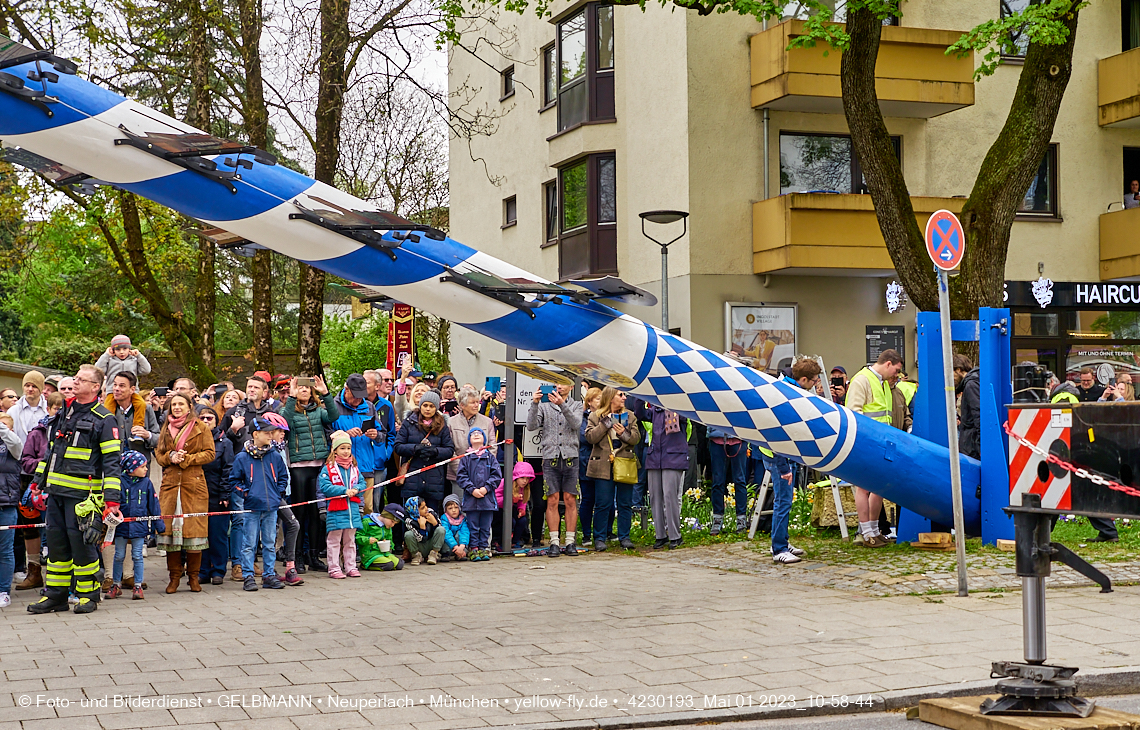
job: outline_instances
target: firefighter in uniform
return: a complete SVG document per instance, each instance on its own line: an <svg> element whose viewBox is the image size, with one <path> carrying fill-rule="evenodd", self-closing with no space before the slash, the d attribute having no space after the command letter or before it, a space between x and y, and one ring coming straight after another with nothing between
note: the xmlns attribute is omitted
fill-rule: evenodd
<svg viewBox="0 0 1140 730"><path fill-rule="evenodd" d="M120 516L120 438L115 417L99 400L104 377L102 371L90 365L82 365L75 377L75 395L48 425L48 447L32 481L47 492L46 521L48 555L45 576L45 596L28 606L29 613L39 614L69 610L68 593L74 579L76 594L79 600L74 609L77 615L96 611L100 596L98 536L99 522L92 517ZM83 524L87 526L86 540Z"/></svg>

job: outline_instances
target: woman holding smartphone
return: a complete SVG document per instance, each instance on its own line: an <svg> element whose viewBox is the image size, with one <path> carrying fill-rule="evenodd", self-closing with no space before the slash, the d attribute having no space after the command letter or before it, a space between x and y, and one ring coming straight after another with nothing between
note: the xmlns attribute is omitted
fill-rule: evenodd
<svg viewBox="0 0 1140 730"><path fill-rule="evenodd" d="M617 458L636 458L633 447L641 440L636 419L625 407L626 393L607 386L602 392L601 399L597 409L590 413L585 436L587 441L593 445L586 472L587 477L594 480L594 549L599 552L605 551L613 519L615 500L617 504L617 535L622 549L633 549L634 545L630 538L632 523L633 484L616 483L613 479L613 461Z"/></svg>
<svg viewBox="0 0 1140 730"><path fill-rule="evenodd" d="M169 413L160 435L155 455L158 463L163 468L161 485L158 496L162 514L206 513L209 506L209 491L203 467L214 461L216 455L212 430L196 417L190 397L174 392L169 399ZM165 592L175 593L183 573L182 550L186 551L186 573L191 591L200 592L201 551L208 548L208 517L174 518L166 522L167 530L157 537L158 548L167 551L167 562L170 580Z"/></svg>

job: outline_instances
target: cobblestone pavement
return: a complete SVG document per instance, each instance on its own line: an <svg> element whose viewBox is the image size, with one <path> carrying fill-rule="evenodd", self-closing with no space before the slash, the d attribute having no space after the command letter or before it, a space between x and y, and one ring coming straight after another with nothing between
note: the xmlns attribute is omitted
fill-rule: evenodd
<svg viewBox="0 0 1140 730"><path fill-rule="evenodd" d="M649 553L650 557L690 565L735 571L777 580L857 592L872 596L906 595L957 592L956 556L954 552L892 552L889 547L881 549L874 556L880 559L871 564L846 565L842 563L807 560L791 565L777 565L772 562L769 548L764 541L704 546L684 550ZM1014 571L1014 553L966 554L969 591L993 591L1020 590L1021 582ZM1092 562L1116 584L1140 584L1140 562ZM1052 588L1096 585L1091 581L1062 563L1054 563L1046 586ZM852 547L852 552L865 552L866 548Z"/></svg>
<svg viewBox="0 0 1140 730"><path fill-rule="evenodd" d="M12 607L0 611L0 730L167 727L299 729L367 727L426 730L575 721L705 708L707 704L766 703L815 695L860 695L986 678L990 661L1021 656L1020 600L1018 594L877 597L770 577L685 564L710 558L693 548L659 560L608 554L565 558L512 558L477 564L445 564L339 581L309 574L303 587L245 594L236 583L168 596L152 589L145 601L107 600L93 616L26 614L27 593L16 593ZM1051 591L1049 601L1050 659L1090 669L1140 664L1140 588L1126 587L1104 596L1090 586ZM160 559L147 559L150 585L164 584ZM822 574L800 570L796 577Z"/></svg>

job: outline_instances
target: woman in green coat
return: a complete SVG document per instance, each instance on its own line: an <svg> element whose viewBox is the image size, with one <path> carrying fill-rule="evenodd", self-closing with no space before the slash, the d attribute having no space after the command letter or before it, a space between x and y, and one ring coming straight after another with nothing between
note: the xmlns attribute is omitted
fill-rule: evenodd
<svg viewBox="0 0 1140 730"><path fill-rule="evenodd" d="M319 495L317 483L320 471L330 452L325 427L330 426L340 415L334 395L330 393L320 376L312 378L313 386L299 385L297 377L290 380L289 395L283 406L281 414L289 424L290 429L288 433L292 502L315 500ZM319 552L325 541L325 531L321 522L320 511L316 504L307 504L293 510L301 526L301 536L307 536L308 549L304 553L303 561L310 569L325 571L328 567L320 560Z"/></svg>

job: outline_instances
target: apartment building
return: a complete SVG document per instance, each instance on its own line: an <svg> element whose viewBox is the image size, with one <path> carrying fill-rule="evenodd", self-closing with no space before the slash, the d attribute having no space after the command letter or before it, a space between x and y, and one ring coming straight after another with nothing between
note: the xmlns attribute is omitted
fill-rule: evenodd
<svg viewBox="0 0 1140 730"><path fill-rule="evenodd" d="M454 103L478 104L499 116L494 134L451 142L451 226L456 239L556 281L612 275L657 294L661 285L661 250L643 234L641 212L669 209L687 212L687 232L669 252L669 324L682 335L712 349L732 349L772 372L798 353L817 354L852 373L879 347L903 347L909 370L914 364L914 306L897 300L897 282L851 147L840 97L840 53L822 48L786 50L803 25L795 17L763 27L753 19L720 13L704 17L672 6L616 7L597 2L555 0L549 18L501 13L466 44L478 54L453 48L449 77ZM1014 308L1014 361L1033 360L1059 373L1102 362L1140 372L1140 293L1120 284L1140 277L1140 207L1125 209L1124 193L1140 167L1140 0L1094 4L1082 10L1073 72L1048 153L1013 228L1006 274L1008 303ZM974 82L975 60L944 53L963 31L1029 0L912 0L883 32L877 90L921 224L936 209L960 210L984 155L1003 124L1022 68L1017 55L1025 41L1013 37L995 75ZM455 370L477 376L498 374L503 347L461 330L452 335ZM683 225L645 223L647 234L668 241ZM621 306L628 313L659 325L659 309Z"/></svg>

